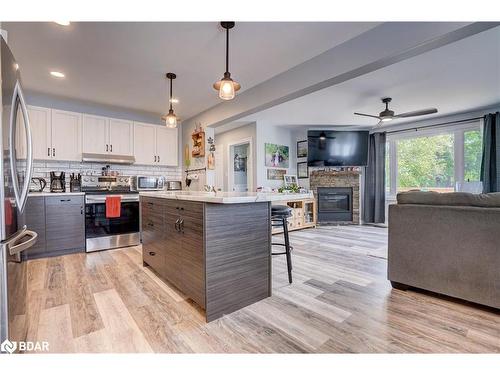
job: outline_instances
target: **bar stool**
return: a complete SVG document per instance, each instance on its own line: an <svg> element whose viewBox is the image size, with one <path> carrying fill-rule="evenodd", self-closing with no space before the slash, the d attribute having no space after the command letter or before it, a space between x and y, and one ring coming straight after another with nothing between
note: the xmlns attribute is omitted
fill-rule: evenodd
<svg viewBox="0 0 500 375"><path fill-rule="evenodd" d="M289 206L285 205L273 205L271 208L271 223L272 227L283 227L284 243L278 243L272 242L272 245L279 246L283 246L286 250L283 252L272 252L272 255L286 255L287 266L289 283L292 283L292 270L291 251L293 248L290 244L289 240L288 223L288 219L291 215L292 210Z"/></svg>

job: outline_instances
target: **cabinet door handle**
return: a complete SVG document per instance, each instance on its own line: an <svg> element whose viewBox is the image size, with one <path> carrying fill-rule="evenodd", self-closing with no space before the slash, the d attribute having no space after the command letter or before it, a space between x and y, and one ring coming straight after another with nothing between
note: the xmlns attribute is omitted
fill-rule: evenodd
<svg viewBox="0 0 500 375"><path fill-rule="evenodd" d="M106 152L110 151L109 150L109 147L107 143L106 145Z"/></svg>
<svg viewBox="0 0 500 375"><path fill-rule="evenodd" d="M112 152L112 143L110 146L110 152Z"/></svg>
<svg viewBox="0 0 500 375"><path fill-rule="evenodd" d="M156 162L156 155L154 155L154 162Z"/></svg>
<svg viewBox="0 0 500 375"><path fill-rule="evenodd" d="M55 149L54 147L53 149L52 156L55 157L56 156Z"/></svg>
<svg viewBox="0 0 500 375"><path fill-rule="evenodd" d="M179 225L181 233L184 233L184 219L181 219L179 223Z"/></svg>
<svg viewBox="0 0 500 375"><path fill-rule="evenodd" d="M50 158L50 146L48 149L48 155Z"/></svg>
<svg viewBox="0 0 500 375"><path fill-rule="evenodd" d="M149 255L154 256L157 254L154 252L149 252Z"/></svg>
<svg viewBox="0 0 500 375"><path fill-rule="evenodd" d="M66 202L71 201L71 199L60 199L60 202Z"/></svg>
<svg viewBox="0 0 500 375"><path fill-rule="evenodd" d="M160 156L158 156L158 162L160 162Z"/></svg>

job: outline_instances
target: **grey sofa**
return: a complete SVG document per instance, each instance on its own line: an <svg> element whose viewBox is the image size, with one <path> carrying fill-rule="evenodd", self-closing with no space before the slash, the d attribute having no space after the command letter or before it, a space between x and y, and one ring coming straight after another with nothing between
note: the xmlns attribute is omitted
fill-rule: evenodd
<svg viewBox="0 0 500 375"><path fill-rule="evenodd" d="M398 194L397 204L389 205L388 278L394 288L405 289L410 286L427 290L500 309L500 193L481 194L459 193L444 193L412 191Z"/></svg>

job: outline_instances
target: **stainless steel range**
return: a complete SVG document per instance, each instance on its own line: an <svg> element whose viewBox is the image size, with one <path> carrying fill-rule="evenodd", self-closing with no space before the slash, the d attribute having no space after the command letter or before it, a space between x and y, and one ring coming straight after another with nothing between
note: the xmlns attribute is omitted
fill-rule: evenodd
<svg viewBox="0 0 500 375"><path fill-rule="evenodd" d="M89 252L114 248L138 245L140 241L139 206L139 194L131 190L131 178L126 176L82 176L82 191L85 192L85 221L86 243L86 251ZM119 196L121 201L120 206L120 217L107 217L106 210L106 196Z"/></svg>

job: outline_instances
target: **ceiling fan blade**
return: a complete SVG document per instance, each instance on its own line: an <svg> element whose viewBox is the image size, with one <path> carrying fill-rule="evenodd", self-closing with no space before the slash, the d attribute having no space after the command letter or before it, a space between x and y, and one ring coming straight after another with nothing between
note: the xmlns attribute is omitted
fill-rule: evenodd
<svg viewBox="0 0 500 375"><path fill-rule="evenodd" d="M398 114L393 117L396 118L402 118L418 116L431 114L436 113L439 111L435 108L429 108L427 109L426 109L415 111Z"/></svg>
<svg viewBox="0 0 500 375"><path fill-rule="evenodd" d="M360 113L353 113L356 115L362 116L375 118L381 120L379 116L372 115Z"/></svg>

